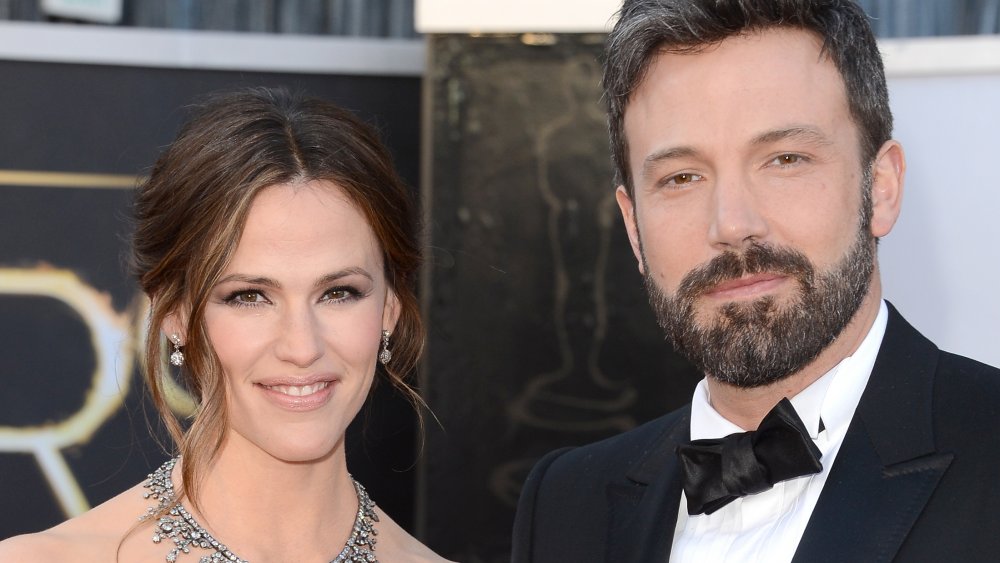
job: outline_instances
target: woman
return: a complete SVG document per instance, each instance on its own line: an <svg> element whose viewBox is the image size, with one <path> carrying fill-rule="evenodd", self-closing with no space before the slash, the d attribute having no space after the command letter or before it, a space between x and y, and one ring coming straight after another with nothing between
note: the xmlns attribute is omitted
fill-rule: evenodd
<svg viewBox="0 0 1000 563"><path fill-rule="evenodd" d="M346 428L361 407L375 378L382 377L419 402L402 377L413 368L422 344L422 328L413 287L420 262L413 200L391 166L388 153L371 130L349 113L321 100L297 98L282 90L254 89L214 97L201 107L158 161L137 194L133 262L140 284L152 301L145 369L151 395L181 453L137 486L86 513L49 530L0 542L0 561L202 561L303 562L354 561L444 561L384 515L347 471L344 448ZM162 384L166 353L200 403L186 431L167 405Z"/></svg>

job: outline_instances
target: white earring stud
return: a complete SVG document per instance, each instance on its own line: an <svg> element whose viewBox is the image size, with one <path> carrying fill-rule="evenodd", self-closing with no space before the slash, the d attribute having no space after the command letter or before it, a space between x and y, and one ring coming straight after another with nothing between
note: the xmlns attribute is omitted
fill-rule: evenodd
<svg viewBox="0 0 1000 563"><path fill-rule="evenodd" d="M173 343L173 350L169 358L172 365L179 367L183 365L185 360L183 352L180 350L181 342L179 335L174 333L169 336L169 340Z"/></svg>

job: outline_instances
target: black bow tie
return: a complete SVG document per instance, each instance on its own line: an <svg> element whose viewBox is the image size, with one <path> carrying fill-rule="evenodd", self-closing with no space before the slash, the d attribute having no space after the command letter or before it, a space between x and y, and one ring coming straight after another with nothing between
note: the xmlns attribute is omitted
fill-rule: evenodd
<svg viewBox="0 0 1000 563"><path fill-rule="evenodd" d="M764 418L756 431L732 434L720 439L695 440L676 449L681 463L684 491L687 498L689 515L713 513L737 498L769 490L775 483L801 476L817 473L822 470L821 453L813 442L787 397L777 404Z"/></svg>

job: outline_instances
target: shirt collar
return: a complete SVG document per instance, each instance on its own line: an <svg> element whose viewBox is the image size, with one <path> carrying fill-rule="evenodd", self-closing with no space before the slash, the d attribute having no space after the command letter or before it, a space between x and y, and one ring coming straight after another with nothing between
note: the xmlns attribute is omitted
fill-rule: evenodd
<svg viewBox="0 0 1000 563"><path fill-rule="evenodd" d="M820 421L831 436L845 433L867 383L885 332L888 316L886 304L882 301L876 318L868 333L853 355L845 358L833 368L790 400L813 440L819 436ZM744 431L740 427L726 419L711 406L707 380L703 378L697 385L693 395L691 409L691 439L713 439Z"/></svg>

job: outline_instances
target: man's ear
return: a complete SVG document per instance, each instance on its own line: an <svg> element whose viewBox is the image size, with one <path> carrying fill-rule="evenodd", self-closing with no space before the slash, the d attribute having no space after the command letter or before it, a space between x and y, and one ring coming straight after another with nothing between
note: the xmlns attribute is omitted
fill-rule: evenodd
<svg viewBox="0 0 1000 563"><path fill-rule="evenodd" d="M641 254L638 230L635 214L635 205L624 186L618 186L616 190L616 199L620 209L625 225L632 250L638 264L638 269L641 274L645 275Z"/></svg>
<svg viewBox="0 0 1000 563"><path fill-rule="evenodd" d="M883 237L890 232L900 213L903 193L906 164L903 149L900 143L894 140L889 140L881 147L873 165L871 233L876 237Z"/></svg>

